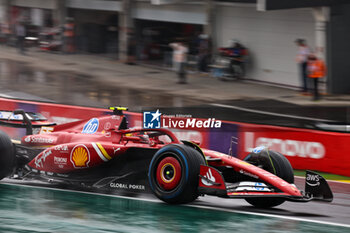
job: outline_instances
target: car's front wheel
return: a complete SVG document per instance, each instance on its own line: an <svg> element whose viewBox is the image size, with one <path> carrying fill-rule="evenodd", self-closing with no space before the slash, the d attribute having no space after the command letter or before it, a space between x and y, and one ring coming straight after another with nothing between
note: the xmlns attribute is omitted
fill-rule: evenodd
<svg viewBox="0 0 350 233"><path fill-rule="evenodd" d="M275 151L268 150L268 148L261 149L263 150L250 153L244 160L253 164L260 167L265 170L276 175L289 183L294 183L294 176L293 169L291 165L287 159L280 153ZM268 198L261 197L263 198L246 198L245 200L252 205L259 208L269 208L280 205L286 201L281 198L274 198L266 197Z"/></svg>
<svg viewBox="0 0 350 233"><path fill-rule="evenodd" d="M199 152L188 146L180 144L172 144L163 147L154 155L149 167L148 177L151 189L158 198L170 204L179 204L193 202L198 196L198 183L199 179L200 165L205 165L205 161L203 156Z"/></svg>

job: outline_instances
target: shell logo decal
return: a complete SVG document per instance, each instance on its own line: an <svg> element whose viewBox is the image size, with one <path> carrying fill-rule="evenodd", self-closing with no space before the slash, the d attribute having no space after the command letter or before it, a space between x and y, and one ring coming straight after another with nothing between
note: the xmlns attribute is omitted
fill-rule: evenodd
<svg viewBox="0 0 350 233"><path fill-rule="evenodd" d="M89 167L88 165L90 161L90 153L88 149L85 145L81 144L80 145L76 145L73 149L70 156L70 159L72 163L75 168L84 168Z"/></svg>

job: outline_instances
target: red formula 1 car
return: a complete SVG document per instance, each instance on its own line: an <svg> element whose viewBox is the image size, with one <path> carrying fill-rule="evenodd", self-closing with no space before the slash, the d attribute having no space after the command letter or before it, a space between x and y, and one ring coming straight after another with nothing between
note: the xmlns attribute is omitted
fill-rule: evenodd
<svg viewBox="0 0 350 233"><path fill-rule="evenodd" d="M304 202L313 200L332 201L333 195L325 179L316 173L307 172L305 191L301 191L293 184L294 180L292 167L286 158L278 152L271 151L263 147L257 148L243 160L219 152L203 149L191 142L179 141L173 133L167 129L148 129L138 128L128 129L126 119L121 108L112 108L113 114L90 119L54 126L46 121L40 114L27 113L18 110L13 113L2 111L0 117L0 124L10 126L27 128L27 135L19 141L11 140L4 132L0 132L0 179L5 178L25 180L37 180L62 185L66 188L78 188L91 191L113 193L124 192L148 192L153 193L160 199L168 203L188 203L195 200L200 195L213 195L224 198L243 198L252 205L266 208L276 206L286 201ZM40 134L31 134L32 128L41 126Z"/></svg>

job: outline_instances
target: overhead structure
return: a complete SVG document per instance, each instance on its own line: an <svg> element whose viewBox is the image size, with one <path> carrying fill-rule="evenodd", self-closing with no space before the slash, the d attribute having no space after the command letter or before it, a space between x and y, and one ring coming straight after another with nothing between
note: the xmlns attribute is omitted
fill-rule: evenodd
<svg viewBox="0 0 350 233"><path fill-rule="evenodd" d="M257 8L259 11L278 10L285 9L315 7L329 6L348 3L350 1L344 0L256 0L257 4Z"/></svg>
<svg viewBox="0 0 350 233"><path fill-rule="evenodd" d="M187 1L190 2L190 0L151 0L151 4L156 5L172 4L178 3L182 3Z"/></svg>

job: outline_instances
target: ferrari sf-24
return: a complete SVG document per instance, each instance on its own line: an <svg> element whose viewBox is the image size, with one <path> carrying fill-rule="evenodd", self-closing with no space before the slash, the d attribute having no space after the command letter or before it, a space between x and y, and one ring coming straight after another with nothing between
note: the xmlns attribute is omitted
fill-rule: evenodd
<svg viewBox="0 0 350 233"><path fill-rule="evenodd" d="M305 190L301 191L294 184L294 178L292 166L282 154L264 147L257 147L242 160L230 155L202 148L198 144L187 141L180 141L170 129L162 128L158 129L128 128L126 117L123 112L126 108L112 107L110 114L90 119L57 125L48 121L39 113L24 112L23 110L7 111L0 111L0 125L4 126L26 128L26 135L19 140L12 139L4 132L0 130L0 179L29 181L34 180L40 183L47 183L56 184L63 188L78 189L107 193L152 193L158 198L167 203L174 204L189 203L204 195L212 195L222 198L242 198L254 206L261 208L270 208L281 204L286 201L300 202L317 201L332 201L333 195L325 179L315 172L307 171L306 176ZM40 129L40 133L33 134L33 129Z"/></svg>

